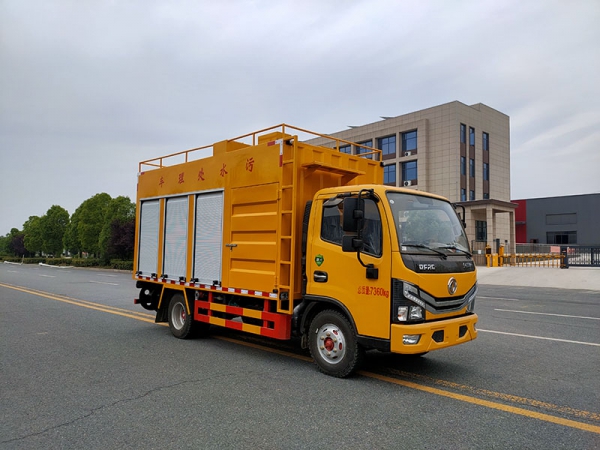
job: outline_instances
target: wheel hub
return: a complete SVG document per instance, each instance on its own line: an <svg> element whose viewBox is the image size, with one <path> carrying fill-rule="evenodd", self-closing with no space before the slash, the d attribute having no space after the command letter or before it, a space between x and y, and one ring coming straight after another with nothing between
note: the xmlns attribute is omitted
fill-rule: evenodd
<svg viewBox="0 0 600 450"><path fill-rule="evenodd" d="M346 348L345 338L341 330L335 324L326 324L321 326L317 332L319 344L319 355L326 361L331 364L336 364L342 360L345 354Z"/></svg>

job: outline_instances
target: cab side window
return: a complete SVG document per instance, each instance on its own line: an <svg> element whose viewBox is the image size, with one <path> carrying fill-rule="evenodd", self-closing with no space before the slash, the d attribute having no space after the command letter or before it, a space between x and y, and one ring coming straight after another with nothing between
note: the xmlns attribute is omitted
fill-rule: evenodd
<svg viewBox="0 0 600 450"><path fill-rule="evenodd" d="M342 230L343 207L343 202L333 206L328 206L328 202L324 203L321 230L321 238L325 241L340 245L342 244L343 228Z"/></svg>
<svg viewBox="0 0 600 450"><path fill-rule="evenodd" d="M363 240L363 252L375 256L382 256L382 230L380 214L376 204L372 199L365 199L365 212L362 231L361 235ZM323 209L321 229L321 239L327 242L333 243L341 246L344 233L342 228L343 218L343 202L332 202L328 201L324 203Z"/></svg>
<svg viewBox="0 0 600 450"><path fill-rule="evenodd" d="M382 256L382 229L381 218L376 203L370 199L365 199L365 212L362 231L363 247L363 252L375 256Z"/></svg>

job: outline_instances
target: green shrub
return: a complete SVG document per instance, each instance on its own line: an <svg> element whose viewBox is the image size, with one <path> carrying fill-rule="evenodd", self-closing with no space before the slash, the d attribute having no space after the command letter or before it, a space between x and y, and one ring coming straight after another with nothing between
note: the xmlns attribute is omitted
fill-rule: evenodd
<svg viewBox="0 0 600 450"><path fill-rule="evenodd" d="M0 262L4 261L27 264L38 264L42 263L57 266L68 266L85 268L89 267L110 268L116 270L120 270L133 271L133 261L121 260L111 260L107 262L101 259L93 258L57 258L35 257L30 258L10 257L3 257Z"/></svg>
<svg viewBox="0 0 600 450"><path fill-rule="evenodd" d="M110 263L110 267L113 269L118 270L122 270L133 271L133 261L115 260L111 260Z"/></svg>

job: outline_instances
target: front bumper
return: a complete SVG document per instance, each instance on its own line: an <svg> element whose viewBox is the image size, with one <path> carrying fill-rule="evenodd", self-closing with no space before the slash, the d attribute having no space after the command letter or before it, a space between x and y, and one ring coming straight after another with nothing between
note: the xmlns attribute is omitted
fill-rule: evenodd
<svg viewBox="0 0 600 450"><path fill-rule="evenodd" d="M475 314L468 315L456 318L411 325L399 324L391 324L391 352L403 354L414 354L428 352L468 342L477 338L476 324L479 317ZM418 344L404 344L404 335L421 335Z"/></svg>

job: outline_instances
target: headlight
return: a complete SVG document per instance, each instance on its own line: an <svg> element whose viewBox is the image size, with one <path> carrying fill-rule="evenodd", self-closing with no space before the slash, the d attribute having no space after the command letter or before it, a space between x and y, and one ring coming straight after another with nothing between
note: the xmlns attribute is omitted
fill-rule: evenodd
<svg viewBox="0 0 600 450"><path fill-rule="evenodd" d="M405 322L407 321L409 308L408 306L399 306L397 310L397 320L401 322Z"/></svg>
<svg viewBox="0 0 600 450"><path fill-rule="evenodd" d="M423 309L418 306L399 306L397 310L397 320L401 322L420 320L424 319L423 318Z"/></svg>
<svg viewBox="0 0 600 450"><path fill-rule="evenodd" d="M409 320L422 320L423 318L423 309L419 306L411 306L410 309L409 316Z"/></svg>
<svg viewBox="0 0 600 450"><path fill-rule="evenodd" d="M422 322L425 317L425 303L420 297L418 286L400 280L394 279L392 286L392 316L391 318L393 322L409 323L414 322Z"/></svg>

